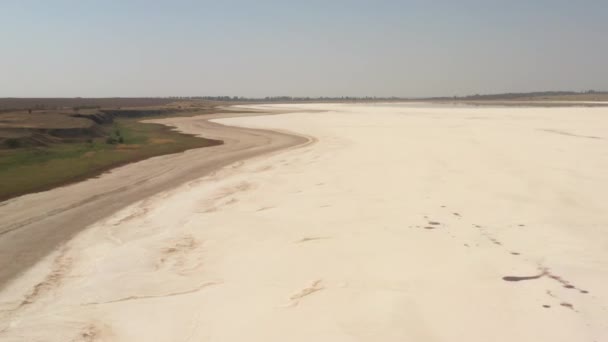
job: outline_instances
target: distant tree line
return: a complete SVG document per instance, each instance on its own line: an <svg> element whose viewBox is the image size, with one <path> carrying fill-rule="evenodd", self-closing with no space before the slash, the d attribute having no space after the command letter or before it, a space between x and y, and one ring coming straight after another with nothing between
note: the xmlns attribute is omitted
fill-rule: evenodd
<svg viewBox="0 0 608 342"><path fill-rule="evenodd" d="M437 100L453 99L460 100L508 100L524 98L539 97L564 96L574 95L591 94L607 94L608 92L592 90L580 92L570 91L551 91L537 92L515 93L484 94L484 95L477 94L464 96L442 97L433 97L428 99Z"/></svg>
<svg viewBox="0 0 608 342"><path fill-rule="evenodd" d="M516 93L484 94L478 94L462 96L444 97L420 97L416 98L408 97L402 97L350 96L330 97L332 96L312 97L284 96L270 96L257 98L238 96L201 96L179 97L169 97L169 99L182 100L201 100L231 102L318 102L341 101L396 101L419 100L506 100L522 98L541 97L592 94L608 94L608 92L604 91L589 90L584 92L566 91L550 91L538 92Z"/></svg>
<svg viewBox="0 0 608 342"><path fill-rule="evenodd" d="M351 96L331 97L308 97L286 96L269 96L257 98L238 96L190 96L188 97L169 97L170 99L181 100L202 100L213 101L236 102L308 102L331 101L390 101L407 100L410 98L398 97L372 97L368 96L362 97Z"/></svg>

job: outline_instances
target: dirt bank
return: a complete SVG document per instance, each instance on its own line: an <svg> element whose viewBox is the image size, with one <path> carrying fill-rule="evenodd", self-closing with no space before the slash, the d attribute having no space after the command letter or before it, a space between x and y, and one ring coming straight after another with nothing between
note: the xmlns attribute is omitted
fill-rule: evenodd
<svg viewBox="0 0 608 342"><path fill-rule="evenodd" d="M225 141L224 145L186 151L182 153L156 157L115 169L99 177L52 190L20 197L0 203L0 289L9 281L87 226L108 215L138 200L205 175L235 161L305 143L307 138L263 130L229 127L207 121L212 119L245 115L236 113L187 117L168 118L148 121L170 125L183 132Z"/></svg>

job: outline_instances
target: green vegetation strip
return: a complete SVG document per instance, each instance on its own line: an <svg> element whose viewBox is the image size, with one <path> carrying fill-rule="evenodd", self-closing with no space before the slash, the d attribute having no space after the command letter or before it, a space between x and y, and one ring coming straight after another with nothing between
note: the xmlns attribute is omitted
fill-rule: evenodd
<svg viewBox="0 0 608 342"><path fill-rule="evenodd" d="M24 194L46 190L58 186L95 176L114 167L160 155L180 152L190 149L218 145L221 141L206 139L180 133L172 130L166 126L158 124L142 123L132 119L119 119L112 125L104 127L108 136L97 138L93 138L86 142L60 143L45 147L8 149L0 150L0 201Z"/></svg>

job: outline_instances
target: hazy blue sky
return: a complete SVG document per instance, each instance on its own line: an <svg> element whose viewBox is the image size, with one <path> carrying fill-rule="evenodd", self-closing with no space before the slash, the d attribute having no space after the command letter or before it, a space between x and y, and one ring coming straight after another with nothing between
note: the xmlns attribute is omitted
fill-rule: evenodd
<svg viewBox="0 0 608 342"><path fill-rule="evenodd" d="M0 96L129 96L218 95L260 96L275 95L330 96L405 96L458 95L512 91L608 89L608 0L592 1L531 0L526 1L244 1L136 1L0 0Z"/></svg>

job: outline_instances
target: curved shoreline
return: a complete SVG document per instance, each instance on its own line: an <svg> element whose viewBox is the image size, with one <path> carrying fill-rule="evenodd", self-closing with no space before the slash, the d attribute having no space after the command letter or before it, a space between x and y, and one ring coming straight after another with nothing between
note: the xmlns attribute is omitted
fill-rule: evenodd
<svg viewBox="0 0 608 342"><path fill-rule="evenodd" d="M272 113L243 114L236 112L227 114L208 114L197 116L144 120L166 125L181 132L225 141L222 145L187 150L181 153L159 156L115 168L99 177L42 192L21 196L4 202L0 207L0 290L43 257L60 247L63 243L93 223L135 202L202 177L230 164L258 156L310 143L312 138L280 132L223 125L210 120L230 117L267 115Z"/></svg>

